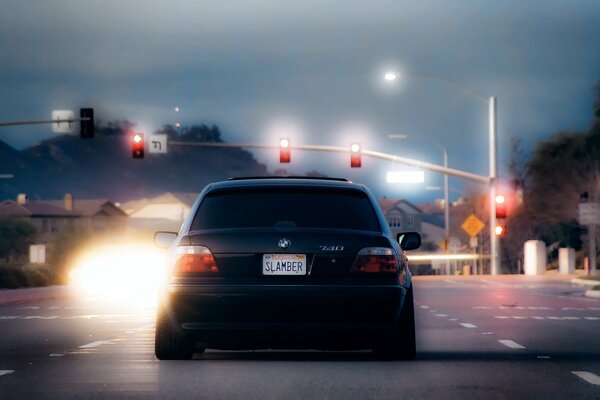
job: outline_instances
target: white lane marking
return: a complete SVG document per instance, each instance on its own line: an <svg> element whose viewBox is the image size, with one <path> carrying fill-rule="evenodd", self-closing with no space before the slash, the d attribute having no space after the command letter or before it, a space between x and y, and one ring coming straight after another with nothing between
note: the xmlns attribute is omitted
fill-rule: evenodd
<svg viewBox="0 0 600 400"><path fill-rule="evenodd" d="M528 317L524 316L514 316L511 318L515 319L520 320L528 319Z"/></svg>
<svg viewBox="0 0 600 400"><path fill-rule="evenodd" d="M52 353L48 356L51 357L63 357L64 355L60 353Z"/></svg>
<svg viewBox="0 0 600 400"><path fill-rule="evenodd" d="M452 321L456 321L459 319L455 318L451 318L448 320Z"/></svg>
<svg viewBox="0 0 600 400"><path fill-rule="evenodd" d="M85 345L79 346L80 349L84 349L97 347L97 346L109 343L112 341L108 340L106 341L96 341Z"/></svg>
<svg viewBox="0 0 600 400"><path fill-rule="evenodd" d="M440 317L446 317L449 315L445 314L434 314L435 316Z"/></svg>
<svg viewBox="0 0 600 400"><path fill-rule="evenodd" d="M460 323L460 325L466 328L477 328L477 326L473 324L469 323Z"/></svg>
<svg viewBox="0 0 600 400"><path fill-rule="evenodd" d="M527 348L519 344L512 340L504 339L502 339L498 341L507 347L515 349L525 349Z"/></svg>
<svg viewBox="0 0 600 400"><path fill-rule="evenodd" d="M600 385L600 377L590 372L586 371L571 371L573 374L577 376L591 384L596 385Z"/></svg>
<svg viewBox="0 0 600 400"><path fill-rule="evenodd" d="M586 308L589 310L593 310L595 311L600 310L600 307L590 307Z"/></svg>
<svg viewBox="0 0 600 400"><path fill-rule="evenodd" d="M587 320L600 320L600 317L583 317Z"/></svg>
<svg viewBox="0 0 600 400"><path fill-rule="evenodd" d="M573 310L580 311L585 310L585 308L573 307L563 307L562 310Z"/></svg>
<svg viewBox="0 0 600 400"><path fill-rule="evenodd" d="M12 373L16 371L14 370L0 370L0 376L7 375Z"/></svg>
<svg viewBox="0 0 600 400"><path fill-rule="evenodd" d="M47 308L50 310L60 309L62 307L58 306L52 306Z"/></svg>
<svg viewBox="0 0 600 400"><path fill-rule="evenodd" d="M500 319L508 319L511 317L507 316L496 316L493 318Z"/></svg>
<svg viewBox="0 0 600 400"><path fill-rule="evenodd" d="M472 309L478 309L487 310L494 309L493 307L483 306L475 306L477 307L472 307Z"/></svg>
<svg viewBox="0 0 600 400"><path fill-rule="evenodd" d="M429 307L430 306L423 305L419 307L423 309L428 309Z"/></svg>
<svg viewBox="0 0 600 400"><path fill-rule="evenodd" d="M549 356L543 356L539 355L541 356L537 356L537 359L551 359L551 357Z"/></svg>
<svg viewBox="0 0 600 400"><path fill-rule="evenodd" d="M483 332L482 335L494 335L494 333L492 332Z"/></svg>
<svg viewBox="0 0 600 400"><path fill-rule="evenodd" d="M544 320L545 318L546 317L537 316L533 316L530 318L538 320Z"/></svg>
<svg viewBox="0 0 600 400"><path fill-rule="evenodd" d="M35 319L45 319L43 320L56 319L60 317L58 316L28 316L20 318L26 320Z"/></svg>
<svg viewBox="0 0 600 400"><path fill-rule="evenodd" d="M21 307L17 307L17 309L26 310L37 310L41 308L38 306L23 306Z"/></svg>

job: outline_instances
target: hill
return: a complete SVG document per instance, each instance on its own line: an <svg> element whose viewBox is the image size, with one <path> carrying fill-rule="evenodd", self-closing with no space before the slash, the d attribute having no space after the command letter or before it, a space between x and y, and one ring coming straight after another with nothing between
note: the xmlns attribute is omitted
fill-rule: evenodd
<svg viewBox="0 0 600 400"><path fill-rule="evenodd" d="M76 136L61 136L46 140L35 146L19 151L0 141L0 174L12 173L16 176L12 179L0 179L0 199L15 199L18 193L26 193L30 199L61 198L66 192L80 198L108 198L120 201L151 196L167 191L178 192L198 192L208 183L233 176L248 175L268 175L266 167L256 161L251 153L242 149L230 148L171 147L166 155L146 154L145 159L133 159L125 134L97 134L94 139L81 139ZM180 140L201 140L207 137L193 137L189 134L180 136ZM207 138L211 141L221 141L219 136Z"/></svg>

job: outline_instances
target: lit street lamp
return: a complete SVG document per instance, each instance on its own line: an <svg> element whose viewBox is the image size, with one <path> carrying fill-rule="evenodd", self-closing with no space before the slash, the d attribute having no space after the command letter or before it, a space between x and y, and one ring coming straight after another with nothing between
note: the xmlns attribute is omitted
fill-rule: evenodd
<svg viewBox="0 0 600 400"><path fill-rule="evenodd" d="M497 173L497 116L496 97L492 96L488 97L453 79L442 76L430 74L411 75L420 78L429 78L443 81L471 94L484 99L488 102L489 162L489 177L490 181L489 186L490 222L490 244L491 274L496 276L500 271L500 264L499 239L495 232L496 222L496 204L495 199L496 195ZM390 71L384 74L384 80L391 82L395 81L401 75L395 72Z"/></svg>

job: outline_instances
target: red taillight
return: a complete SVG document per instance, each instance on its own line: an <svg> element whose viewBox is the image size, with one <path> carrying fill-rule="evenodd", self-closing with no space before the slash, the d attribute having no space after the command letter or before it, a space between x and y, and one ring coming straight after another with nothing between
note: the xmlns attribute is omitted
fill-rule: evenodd
<svg viewBox="0 0 600 400"><path fill-rule="evenodd" d="M368 247L370 248L363 248L356 257L352 266L351 272L356 273L397 273L399 269L397 259L391 248Z"/></svg>
<svg viewBox="0 0 600 400"><path fill-rule="evenodd" d="M173 270L173 274L200 273L218 273L218 268L215 259L211 251L207 247L201 246L178 246L175 251L175 258L176 258Z"/></svg>

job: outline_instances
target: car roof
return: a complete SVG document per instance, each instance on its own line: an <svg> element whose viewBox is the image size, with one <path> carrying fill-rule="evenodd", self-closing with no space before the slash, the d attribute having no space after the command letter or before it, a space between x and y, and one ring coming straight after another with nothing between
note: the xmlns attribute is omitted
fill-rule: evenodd
<svg viewBox="0 0 600 400"><path fill-rule="evenodd" d="M215 182L210 185L209 191L229 188L244 187L263 187L292 186L315 187L344 188L365 191L364 185L347 180L343 178L300 177L250 177L248 178L232 178L226 181Z"/></svg>

